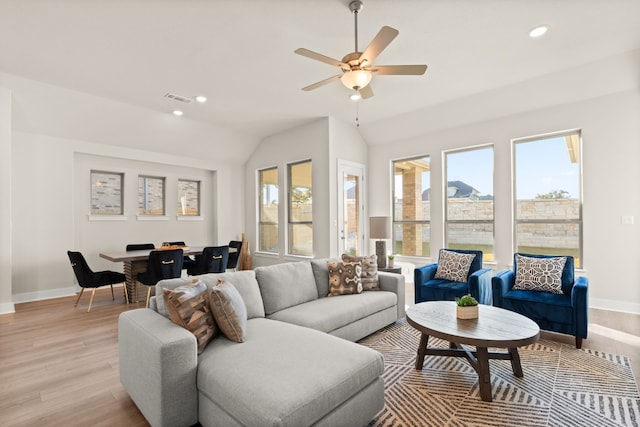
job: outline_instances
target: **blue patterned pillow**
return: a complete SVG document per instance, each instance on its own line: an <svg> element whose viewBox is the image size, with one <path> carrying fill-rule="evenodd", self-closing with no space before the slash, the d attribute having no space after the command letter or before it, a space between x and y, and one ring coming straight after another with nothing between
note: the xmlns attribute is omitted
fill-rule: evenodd
<svg viewBox="0 0 640 427"><path fill-rule="evenodd" d="M440 253L437 270L434 277L436 279L440 279L458 282L466 282L471 265L476 255L474 254L468 254L449 251L443 249Z"/></svg>
<svg viewBox="0 0 640 427"><path fill-rule="evenodd" d="M563 257L536 258L516 255L516 268L515 283L513 287L514 290L525 290L550 292L556 294L563 294L562 287L562 274L567 258Z"/></svg>

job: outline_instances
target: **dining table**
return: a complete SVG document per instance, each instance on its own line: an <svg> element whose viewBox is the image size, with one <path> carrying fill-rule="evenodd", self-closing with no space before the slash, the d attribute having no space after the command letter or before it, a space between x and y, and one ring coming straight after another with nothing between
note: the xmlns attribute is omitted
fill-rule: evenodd
<svg viewBox="0 0 640 427"><path fill-rule="evenodd" d="M138 273L145 272L149 255L154 250L162 250L162 248L128 251L115 251L101 252L98 256L113 262L122 262L124 265L124 273L126 278L125 282L129 298L129 302L138 302L146 300L146 294L140 292L138 286L137 277ZM201 255L206 246L184 246L186 247L178 247L183 250L185 256L196 255ZM230 248L230 252L235 252L235 249Z"/></svg>

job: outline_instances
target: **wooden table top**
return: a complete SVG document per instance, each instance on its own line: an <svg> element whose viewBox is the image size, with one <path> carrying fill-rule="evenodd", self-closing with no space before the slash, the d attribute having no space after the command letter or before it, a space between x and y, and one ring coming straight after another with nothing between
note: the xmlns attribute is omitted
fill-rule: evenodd
<svg viewBox="0 0 640 427"><path fill-rule="evenodd" d="M119 262L136 261L147 260L152 249L147 249L145 250L127 251L105 252L99 254L100 257L113 262ZM192 246L187 249L189 250L184 250L184 255L200 255L205 247L206 246ZM230 248L229 253L237 252L236 248ZM156 248L155 250L160 250L160 248Z"/></svg>
<svg viewBox="0 0 640 427"><path fill-rule="evenodd" d="M486 305L479 305L479 315L477 319L456 319L456 303L452 301L430 301L417 304L408 308L405 313L408 323L418 330L428 335L440 338L452 342L483 347L492 347L511 348L530 344L538 341L540 333L538 325L530 319L517 313L500 308Z"/></svg>

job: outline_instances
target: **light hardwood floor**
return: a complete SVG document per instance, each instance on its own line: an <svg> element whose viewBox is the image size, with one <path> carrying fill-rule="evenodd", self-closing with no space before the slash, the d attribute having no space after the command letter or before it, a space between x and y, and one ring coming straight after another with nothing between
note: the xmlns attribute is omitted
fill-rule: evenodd
<svg viewBox="0 0 640 427"><path fill-rule="evenodd" d="M73 307L75 296L15 305L16 313L0 316L0 426L144 426L148 425L119 382L118 373L117 319L120 312L141 307L141 304L126 305L121 290L116 289L116 301L112 302L109 288L97 290L91 313L86 313L89 295L84 295L77 308ZM640 371L640 316L600 310L591 310L589 338L583 342L584 347L630 356L637 382ZM573 338L551 333L543 333L544 337L572 344ZM413 303L412 285L407 284L407 303Z"/></svg>

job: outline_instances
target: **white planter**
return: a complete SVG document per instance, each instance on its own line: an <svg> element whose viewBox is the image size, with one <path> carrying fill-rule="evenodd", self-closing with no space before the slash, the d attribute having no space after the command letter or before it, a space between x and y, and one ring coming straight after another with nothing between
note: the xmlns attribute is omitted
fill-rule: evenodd
<svg viewBox="0 0 640 427"><path fill-rule="evenodd" d="M456 317L459 319L473 319L478 318L478 305L474 306L456 306Z"/></svg>

